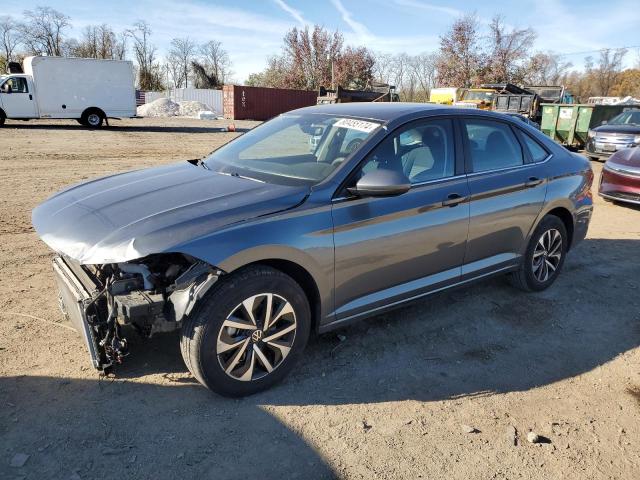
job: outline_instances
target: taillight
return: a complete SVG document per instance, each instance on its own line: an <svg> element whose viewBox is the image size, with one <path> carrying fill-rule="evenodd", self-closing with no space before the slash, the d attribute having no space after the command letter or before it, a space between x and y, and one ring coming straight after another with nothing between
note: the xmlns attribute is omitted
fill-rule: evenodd
<svg viewBox="0 0 640 480"><path fill-rule="evenodd" d="M587 198L591 199L592 197L592 192L591 190L594 178L594 174L592 169L590 167L589 169L585 175L585 180L582 192L581 193L581 197L583 198Z"/></svg>
<svg viewBox="0 0 640 480"><path fill-rule="evenodd" d="M586 176L586 181L588 185L588 186L590 189L593 183L594 177L594 175L593 171L590 167L589 169Z"/></svg>

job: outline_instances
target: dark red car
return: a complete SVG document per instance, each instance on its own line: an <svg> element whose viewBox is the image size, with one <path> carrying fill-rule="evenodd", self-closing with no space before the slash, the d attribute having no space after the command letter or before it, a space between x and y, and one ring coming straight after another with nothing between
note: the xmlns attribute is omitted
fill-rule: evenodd
<svg viewBox="0 0 640 480"><path fill-rule="evenodd" d="M621 150L613 154L606 162L603 168L599 188L599 193L604 199L636 204L640 205L640 147Z"/></svg>

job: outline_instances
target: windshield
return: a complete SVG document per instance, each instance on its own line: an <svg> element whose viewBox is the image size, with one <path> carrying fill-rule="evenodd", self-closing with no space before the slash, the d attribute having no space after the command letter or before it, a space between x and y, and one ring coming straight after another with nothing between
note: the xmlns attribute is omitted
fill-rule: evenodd
<svg viewBox="0 0 640 480"><path fill-rule="evenodd" d="M206 167L220 173L247 177L270 183L279 183L292 185L301 184L312 185L320 182L328 176L348 157L359 148L363 141L368 137L381 125L377 122L326 115L312 114L301 115L281 115L250 131L212 153L203 161Z"/></svg>
<svg viewBox="0 0 640 480"><path fill-rule="evenodd" d="M464 95L464 100L477 100L481 101L492 102L495 94L495 92L477 91L467 91Z"/></svg>
<svg viewBox="0 0 640 480"><path fill-rule="evenodd" d="M640 110L631 110L622 113L618 115L612 119L608 122L611 125L640 125Z"/></svg>

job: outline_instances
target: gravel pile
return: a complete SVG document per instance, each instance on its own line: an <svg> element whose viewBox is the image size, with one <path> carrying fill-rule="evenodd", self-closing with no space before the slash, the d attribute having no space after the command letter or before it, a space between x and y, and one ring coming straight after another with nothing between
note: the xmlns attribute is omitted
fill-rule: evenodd
<svg viewBox="0 0 640 480"><path fill-rule="evenodd" d="M167 98L160 98L152 102L142 105L137 108L137 115L143 117L169 117L178 115L180 110L180 105Z"/></svg>
<svg viewBox="0 0 640 480"><path fill-rule="evenodd" d="M180 101L179 104L179 115L182 116L193 117L197 118L200 111L212 111L213 109L207 105L203 103L196 101Z"/></svg>
<svg viewBox="0 0 640 480"><path fill-rule="evenodd" d="M200 112L206 112L216 114L211 107L201 102L195 101L181 101L176 103L167 98L160 98L152 102L142 105L137 108L137 115L141 117L165 117L180 116L185 117L200 118Z"/></svg>

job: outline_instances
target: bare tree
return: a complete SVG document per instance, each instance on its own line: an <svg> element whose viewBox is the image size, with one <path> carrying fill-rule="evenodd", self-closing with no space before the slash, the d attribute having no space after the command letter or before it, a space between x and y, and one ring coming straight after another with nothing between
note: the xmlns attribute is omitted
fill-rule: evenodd
<svg viewBox="0 0 640 480"><path fill-rule="evenodd" d="M428 101L429 93L435 82L436 72L437 55L432 53L424 53L413 56L402 53L394 55L383 53L378 53L375 60L374 71L375 78L380 81L396 87L402 101Z"/></svg>
<svg viewBox="0 0 640 480"><path fill-rule="evenodd" d="M2 60L7 63L14 60L14 53L16 48L20 42L20 32L18 23L10 16L2 16L0 19L0 48L2 48ZM6 65L2 69L4 72Z"/></svg>
<svg viewBox="0 0 640 480"><path fill-rule="evenodd" d="M428 101L431 89L435 85L436 75L437 55L433 53L422 53L411 58L410 67L411 73L417 83L417 92L415 98L411 99L414 101Z"/></svg>
<svg viewBox="0 0 640 480"><path fill-rule="evenodd" d="M504 17L496 14L489 26L489 43L488 62L492 81L499 83L506 82L521 83L526 72L525 63L529 56L529 52L536 38L536 34L532 28L520 29L508 29L504 22Z"/></svg>
<svg viewBox="0 0 640 480"><path fill-rule="evenodd" d="M195 57L196 49L196 44L188 38L174 38L171 42L171 48L169 52L168 61L170 65L174 84L176 88L186 88L188 85L188 81L191 64Z"/></svg>
<svg viewBox="0 0 640 480"><path fill-rule="evenodd" d="M119 38L114 31L107 24L96 26L87 26L83 31L81 39L76 45L71 48L71 53L75 56L87 58L106 59L115 59L120 60L124 59L126 51L126 37L122 34Z"/></svg>
<svg viewBox="0 0 640 480"><path fill-rule="evenodd" d="M613 50L609 49L605 49L600 52L600 57L596 68L587 68L587 75L591 75L597 88L597 95L604 96L609 96L612 88L617 82L623 68L623 61L627 51L626 49L619 49Z"/></svg>
<svg viewBox="0 0 640 480"><path fill-rule="evenodd" d="M389 53L383 52L377 52L373 54L375 62L374 64L373 71L374 78L379 81L389 84L393 84L391 78L393 74L394 66L394 55Z"/></svg>
<svg viewBox="0 0 640 480"><path fill-rule="evenodd" d="M26 10L24 14L26 21L21 27L22 41L30 53L35 54L43 54L51 56L60 56L64 54L64 30L71 25L69 22L70 18L62 13L50 7L43 7L39 6L34 10Z"/></svg>
<svg viewBox="0 0 640 480"><path fill-rule="evenodd" d="M563 77L572 66L571 62L563 61L561 56L550 52L546 53L537 53L529 58L524 78L525 83L532 85L557 85L561 83Z"/></svg>
<svg viewBox="0 0 640 480"><path fill-rule="evenodd" d="M447 34L440 38L440 49L437 63L438 77L438 84L442 86L450 86L471 87L481 75L481 65L485 63L485 59L479 44L478 21L475 15L470 14L456 20Z"/></svg>
<svg viewBox="0 0 640 480"><path fill-rule="evenodd" d="M229 79L232 74L231 67L231 61L227 52L223 47L220 41L212 40L200 46L200 53L202 57L201 65L206 69L209 76L216 79L219 85L224 85Z"/></svg>
<svg viewBox="0 0 640 480"><path fill-rule="evenodd" d="M142 90L163 90L161 71L155 57L156 50L155 46L151 43L150 38L152 33L149 25L144 21L140 20L134 24L132 29L127 30L127 34L132 40L132 46L138 67L139 85Z"/></svg>

